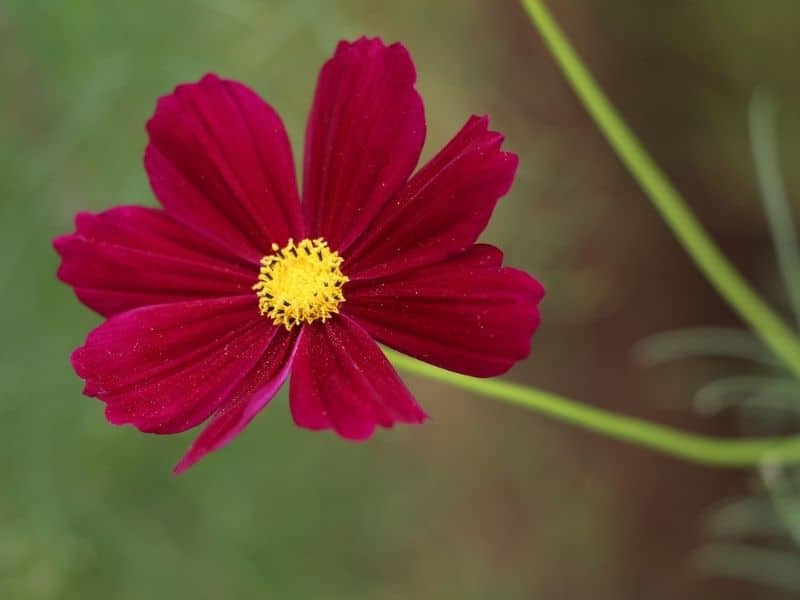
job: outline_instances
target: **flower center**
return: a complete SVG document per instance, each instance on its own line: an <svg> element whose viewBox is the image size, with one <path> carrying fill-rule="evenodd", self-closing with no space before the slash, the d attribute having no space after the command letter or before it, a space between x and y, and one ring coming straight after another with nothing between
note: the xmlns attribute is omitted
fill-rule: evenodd
<svg viewBox="0 0 800 600"><path fill-rule="evenodd" d="M329 248L324 238L304 239L297 244L290 238L287 245L282 248L272 243L273 254L262 257L258 281L253 287L259 299L260 314L272 318L274 325L282 325L288 330L304 321L309 324L317 320L324 322L334 314L339 312L339 305L345 301L341 288L350 279L340 271L343 258Z"/></svg>

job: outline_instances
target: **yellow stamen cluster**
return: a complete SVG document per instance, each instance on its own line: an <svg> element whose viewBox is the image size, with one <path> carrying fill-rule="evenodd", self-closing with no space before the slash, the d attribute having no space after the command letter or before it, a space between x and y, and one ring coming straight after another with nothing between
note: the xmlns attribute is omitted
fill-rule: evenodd
<svg viewBox="0 0 800 600"><path fill-rule="evenodd" d="M334 314L339 312L339 305L345 301L341 288L350 279L340 271L343 258L329 248L324 238L304 239L297 244L290 238L287 245L282 248L272 243L273 254L262 257L258 281L253 287L259 299L260 314L272 319L275 325L282 325L288 330L302 322L311 323L317 320L324 322Z"/></svg>

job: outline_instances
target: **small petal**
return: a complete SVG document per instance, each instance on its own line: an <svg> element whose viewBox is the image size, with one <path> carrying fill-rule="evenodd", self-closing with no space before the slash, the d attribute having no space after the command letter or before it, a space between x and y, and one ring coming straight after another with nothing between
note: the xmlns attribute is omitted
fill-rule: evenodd
<svg viewBox="0 0 800 600"><path fill-rule="evenodd" d="M142 431L158 433L175 433L197 426L228 400L232 392L260 360L277 329L258 315L254 296L182 302L140 308L115 315L90 333L85 344L73 353L72 362L77 374L86 381L85 393L106 402L106 417L114 424L132 424Z"/></svg>
<svg viewBox="0 0 800 600"><path fill-rule="evenodd" d="M296 424L311 429L333 429L342 437L354 440L362 440L371 436L376 426L391 427L395 422L420 423L427 418L379 348L362 327L340 314L324 324L317 323L304 327L299 341L290 383L290 408Z"/></svg>
<svg viewBox="0 0 800 600"><path fill-rule="evenodd" d="M302 228L291 146L278 114L251 90L239 83L208 75L196 83L177 86L173 94L160 98L154 115L146 125L151 139L145 154L145 165L155 194L171 216L244 259L256 262L269 251L271 243L285 244L289 237L302 237Z"/></svg>
<svg viewBox="0 0 800 600"><path fill-rule="evenodd" d="M63 259L57 275L61 280L74 287L77 296L88 306L105 316L148 305L190 300L205 297L230 296L248 293L258 269L243 264L240 260L210 245L203 239L172 219L161 210L136 206L121 206L98 214L78 213L76 220L76 233L56 238L54 246Z"/></svg>
<svg viewBox="0 0 800 600"><path fill-rule="evenodd" d="M353 279L385 276L435 262L463 251L472 245L487 225L498 199L507 193L511 186L518 162L517 155L499 150L504 136L488 129L488 118L472 117L452 140L408 182L393 201L385 205L365 234L346 253L348 275Z"/></svg>
<svg viewBox="0 0 800 600"><path fill-rule="evenodd" d="M343 306L346 313L357 320L377 340L402 352L446 369L481 377L499 375L529 354L531 338L540 320L537 305L545 293L542 286L526 273L515 269L501 267L502 253L494 247L476 244L467 252L434 265L403 273L387 279L352 283L344 290L348 302Z"/></svg>
<svg viewBox="0 0 800 600"><path fill-rule="evenodd" d="M273 336L256 367L251 370L232 393L225 404L219 409L210 422L175 468L174 473L179 474L193 465L209 453L226 445L240 433L276 394L288 375L296 348L297 334L278 327L273 327Z"/></svg>
<svg viewBox="0 0 800 600"><path fill-rule="evenodd" d="M306 134L303 195L307 229L310 237L324 236L333 248L345 255L349 244L365 231L377 213L406 181L417 164L425 135L424 111L421 99L414 87L416 72L407 50L400 43L386 47L381 40L362 38L352 43L340 42L335 54L321 69Z"/></svg>

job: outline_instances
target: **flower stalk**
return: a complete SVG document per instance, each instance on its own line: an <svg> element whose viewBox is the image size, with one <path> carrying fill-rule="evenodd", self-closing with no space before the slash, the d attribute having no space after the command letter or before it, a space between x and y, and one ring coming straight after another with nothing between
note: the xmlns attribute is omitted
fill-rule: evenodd
<svg viewBox="0 0 800 600"><path fill-rule="evenodd" d="M785 463L800 461L800 437L727 439L688 433L632 417L617 414L565 398L556 394L507 381L475 378L447 371L388 349L383 349L397 370L440 382L476 394L526 408L563 422L619 440L631 443L677 459L712 467L740 468L757 466L766 462Z"/></svg>

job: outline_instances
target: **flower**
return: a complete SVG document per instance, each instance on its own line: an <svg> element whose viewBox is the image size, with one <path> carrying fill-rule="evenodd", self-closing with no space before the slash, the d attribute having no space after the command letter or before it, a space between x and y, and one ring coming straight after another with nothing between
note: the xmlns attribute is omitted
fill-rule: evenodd
<svg viewBox="0 0 800 600"><path fill-rule="evenodd" d="M404 46L366 38L342 43L321 70L306 133L302 203L298 193L290 143L278 114L256 94L240 83L208 75L161 98L147 126L149 141L143 161L160 208L121 206L96 214L78 213L75 232L53 241L62 260L58 273L84 304L107 318L72 355L73 368L85 382L84 394L103 400L110 423L130 424L147 433L179 433L211 420L175 469L178 473L232 440L275 395L291 371L290 410L296 425L314 430L331 429L344 438L358 440L369 438L377 426L422 422L427 418L380 349L376 341L443 368L479 377L499 375L529 354L531 337L538 324L543 287L526 273L502 266L502 254L496 247L476 243L498 200L509 190L518 163L516 155L501 151L502 135L489 130L487 117L471 117L453 139L414 175L425 136L424 106L415 88L416 70Z"/></svg>

